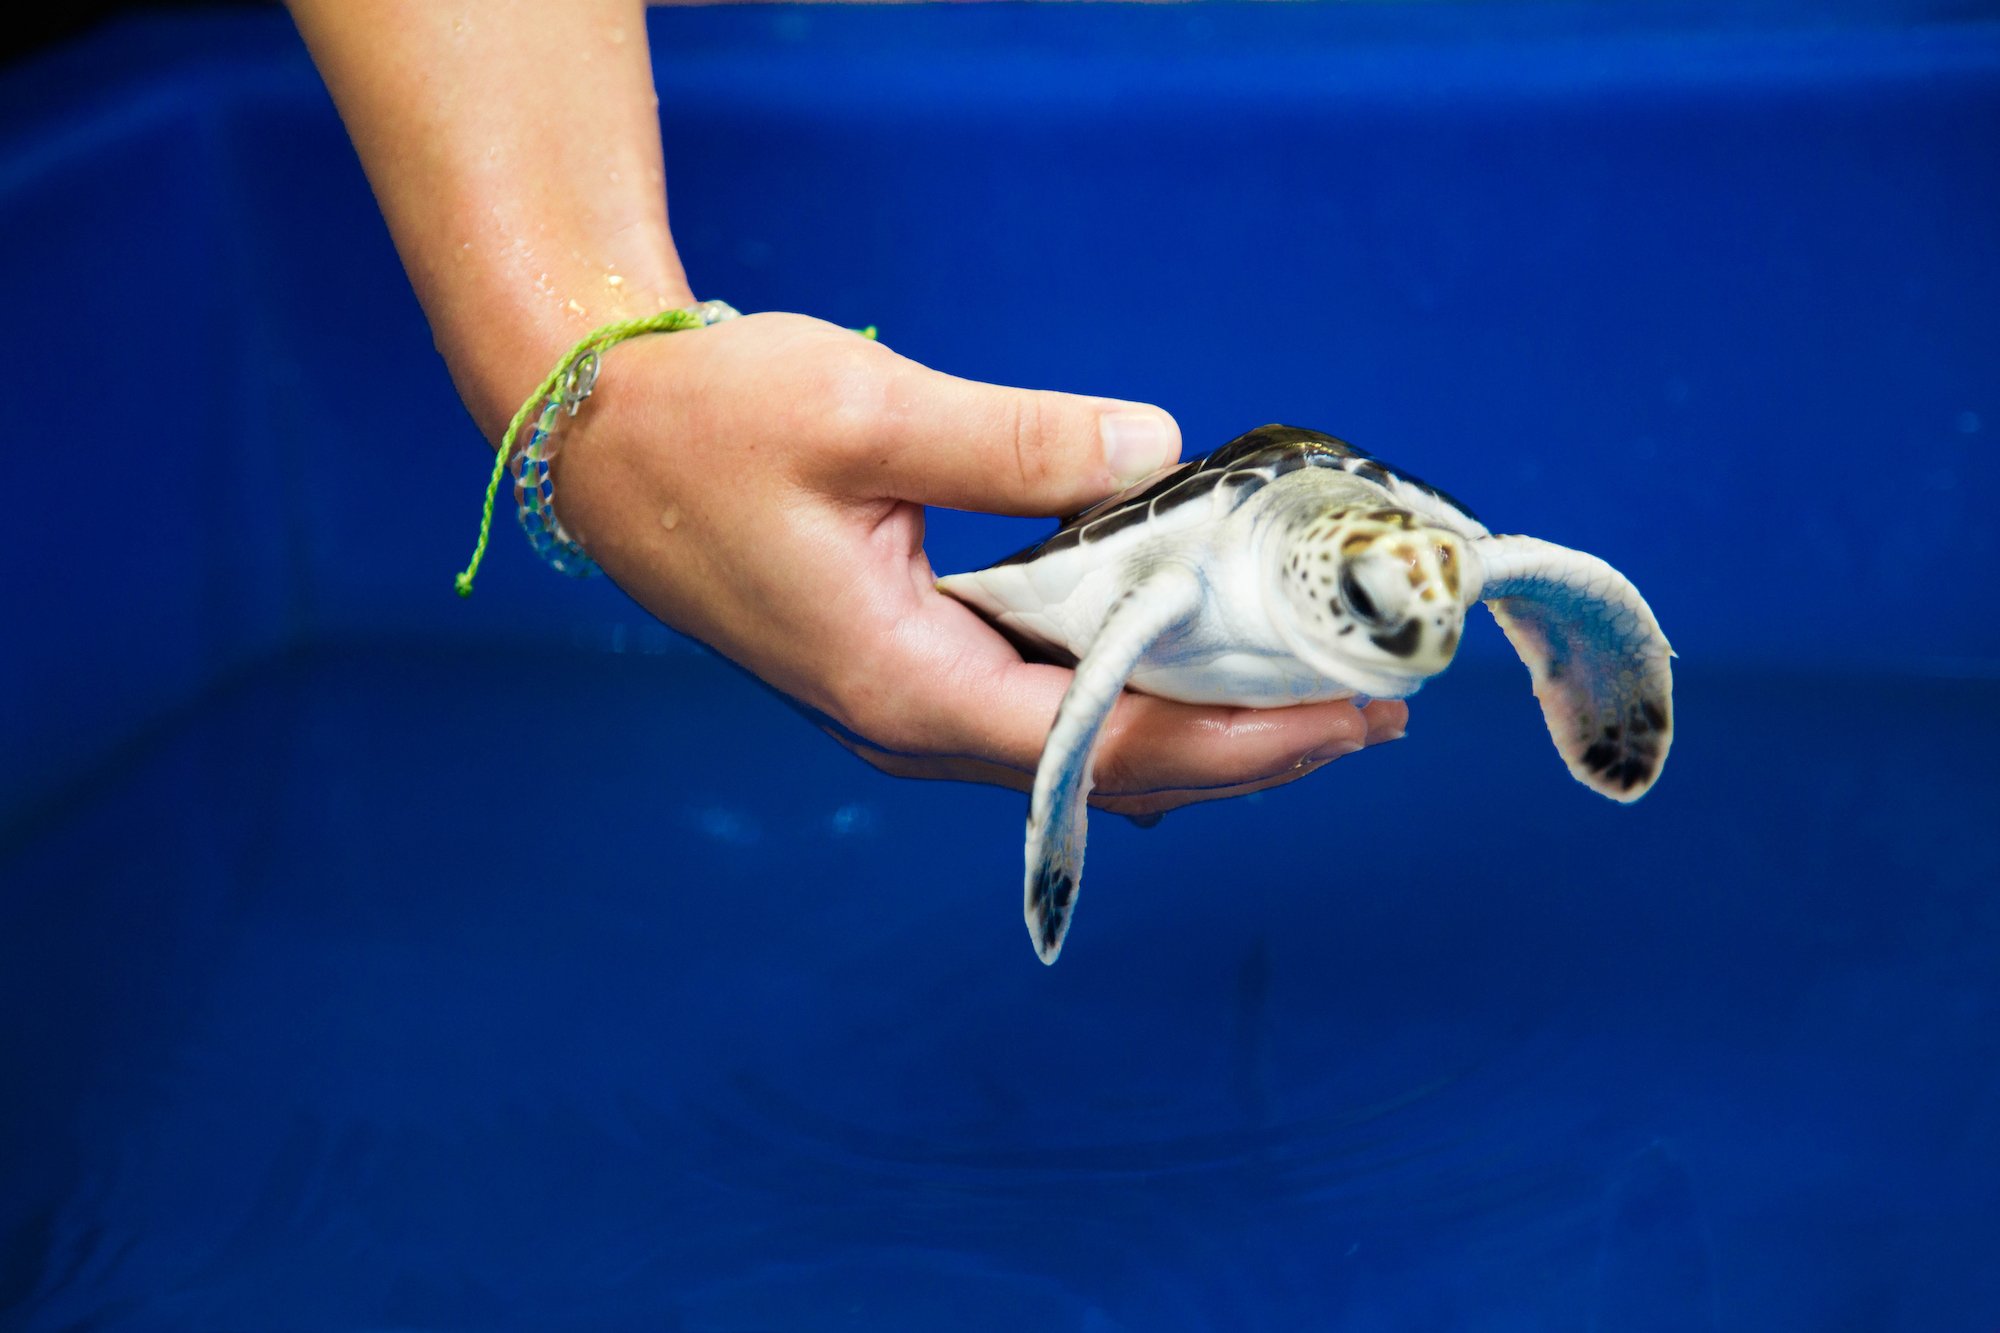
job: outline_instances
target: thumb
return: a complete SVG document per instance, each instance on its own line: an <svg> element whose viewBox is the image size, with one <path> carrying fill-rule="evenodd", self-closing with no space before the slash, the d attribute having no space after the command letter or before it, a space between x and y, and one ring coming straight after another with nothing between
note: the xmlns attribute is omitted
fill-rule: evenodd
<svg viewBox="0 0 2000 1333"><path fill-rule="evenodd" d="M1179 428L1168 412L1150 405L1039 390L1014 389L950 376L910 363L906 382L896 385L895 403L862 468L875 495L952 508L1022 515L1070 514L1175 462L1182 447Z"/></svg>

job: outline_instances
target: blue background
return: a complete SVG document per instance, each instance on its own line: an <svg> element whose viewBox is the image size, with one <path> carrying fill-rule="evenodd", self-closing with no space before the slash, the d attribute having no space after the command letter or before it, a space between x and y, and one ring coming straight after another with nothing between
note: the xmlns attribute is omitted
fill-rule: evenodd
<svg viewBox="0 0 2000 1333"><path fill-rule="evenodd" d="M485 469L332 109L281 14L129 21L0 75L0 352L13 372L7 452L10 611L0 665L0 1326L132 1328L1857 1329L1990 1330L2000 1318L2000 874L1994 449L2000 413L2000 17L1986 4L1418 4L1321 7L722 9L652 15L677 239L699 293L879 327L897 349L953 373L1161 402L1198 449L1270 419L1328 428L1460 493L1490 522L1605 554L1642 586L1679 648L1681 742L1659 791L1630 812L1589 800L1560 772L1498 634L1471 635L1460 667L1416 701L1411 739L1279 794L1176 815L1150 833L1097 819L1090 900L1060 968L1036 967L1017 923L1018 797L893 782L859 766L753 683L647 619L611 588L556 580L504 541L470 604L452 597ZM941 570L1014 550L1033 524L940 513L929 546Z"/></svg>

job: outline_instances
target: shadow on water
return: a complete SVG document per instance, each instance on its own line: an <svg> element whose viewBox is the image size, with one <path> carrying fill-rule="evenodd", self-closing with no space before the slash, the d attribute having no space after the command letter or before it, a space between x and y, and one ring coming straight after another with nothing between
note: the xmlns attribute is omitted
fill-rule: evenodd
<svg viewBox="0 0 2000 1333"><path fill-rule="evenodd" d="M1990 682L1908 682L1893 726L1805 725L1855 713L1842 683L1683 674L1681 740L1660 790L1629 811L1588 797L1560 770L1517 673L1456 672L1418 700L1410 738L1267 796L1175 813L1151 831L1095 820L1089 889L1061 965L1036 964L1018 920L1019 796L881 778L724 666L701 659L512 658L380 648L276 667L156 744L0 864L0 1002L21 1019L0 1035L0 1308L6 1328L298 1327L307 1309L328 1327L1091 1330L1727 1330L1968 1327L2000 1307L1990 1162L2000 1159L1999 849L1990 831L2000 694Z"/></svg>

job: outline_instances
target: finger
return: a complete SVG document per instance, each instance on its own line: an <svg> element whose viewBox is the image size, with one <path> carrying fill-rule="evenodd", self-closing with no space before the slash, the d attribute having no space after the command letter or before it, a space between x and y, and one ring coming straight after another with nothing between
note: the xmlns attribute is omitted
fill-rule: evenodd
<svg viewBox="0 0 2000 1333"><path fill-rule="evenodd" d="M952 508L1021 515L1071 514L1179 459L1180 429L1168 413L1149 405L1038 390L1017 389L952 377L908 361L899 369L887 395L889 409L848 460L848 484L864 487L867 499L888 497Z"/></svg>
<svg viewBox="0 0 2000 1333"><path fill-rule="evenodd" d="M895 689L851 692L836 711L848 729L864 735L872 748L908 756L949 757L1032 775L1038 767L1059 704L1075 675L1065 668L1023 662L991 628L962 606L941 597L925 599L924 613L902 617L889 632L892 659L899 663ZM1288 774L1303 761L1327 761L1400 733L1408 713L1399 701L1375 701L1364 714L1348 700L1260 709L1186 704L1128 692L1119 697L1106 723L1094 766L1096 792L1103 797L1174 791L1225 790ZM982 772L970 780L1003 781L1001 775Z"/></svg>
<svg viewBox="0 0 2000 1333"><path fill-rule="evenodd" d="M914 779L956 781L991 785L1026 793L1032 789L1034 774L989 761L959 756L914 756L884 750L834 728L826 728L827 733L864 761L892 776ZM1154 791L1134 794L1092 793L1090 805L1116 814L1142 816L1156 815L1191 804L1252 794L1293 782L1334 762L1331 758L1299 760L1290 770L1252 782L1219 787Z"/></svg>
<svg viewBox="0 0 2000 1333"><path fill-rule="evenodd" d="M1375 700L1361 710L1368 726L1366 744L1373 745L1402 738L1406 734L1409 710L1407 703L1401 700Z"/></svg>
<svg viewBox="0 0 2000 1333"><path fill-rule="evenodd" d="M1291 771L1302 760L1327 760L1358 750L1367 743L1371 721L1347 701L1258 709L1191 705L1128 692L1118 700L1107 722L1094 766L1096 791L1106 796L1173 790L1221 789L1259 781ZM956 754L1032 773L1038 764L1054 715L1073 674L1065 669L1015 661L981 670L971 681L943 672L926 675L906 704L928 716L926 752Z"/></svg>
<svg viewBox="0 0 2000 1333"><path fill-rule="evenodd" d="M1252 795L1286 785L1319 771L1336 761L1330 759L1311 759L1302 761L1291 770L1253 782L1229 787L1155 792L1139 794L1098 796L1093 794L1091 805L1111 813L1142 818L1155 817L1189 805Z"/></svg>
<svg viewBox="0 0 2000 1333"><path fill-rule="evenodd" d="M1113 725L1120 710L1129 714L1120 729L1108 731L1095 765L1096 789L1106 800L1167 790L1228 792L1292 779L1313 768L1362 749L1367 743L1367 720L1346 701L1258 710L1187 705L1128 693L1114 710Z"/></svg>
<svg viewBox="0 0 2000 1333"><path fill-rule="evenodd" d="M1092 804L1121 815L1155 815L1193 803L1252 794L1291 783L1332 763L1338 754L1302 758L1289 770L1251 782L1223 787L1123 794L1093 792ZM1369 727L1364 748L1402 738L1408 710L1403 702L1385 700L1372 702L1361 712Z"/></svg>

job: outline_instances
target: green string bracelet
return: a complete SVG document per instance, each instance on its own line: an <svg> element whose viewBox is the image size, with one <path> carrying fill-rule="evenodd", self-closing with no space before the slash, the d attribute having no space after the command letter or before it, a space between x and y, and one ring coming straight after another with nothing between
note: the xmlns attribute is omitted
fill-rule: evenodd
<svg viewBox="0 0 2000 1333"><path fill-rule="evenodd" d="M564 573L579 576L597 573L597 566L563 528L554 515L549 438L562 411L572 416L593 390L602 353L618 343L640 335L698 328L736 317L738 312L723 301L707 301L597 328L572 347L515 413L503 436L485 493L477 542L468 566L454 577L459 597L470 597L474 580L487 552L498 490L511 461L519 468L516 488L522 525L532 545L547 563ZM517 458L513 448L520 429L539 405L540 411L528 444ZM872 341L878 334L873 325L856 331Z"/></svg>

